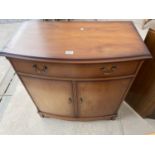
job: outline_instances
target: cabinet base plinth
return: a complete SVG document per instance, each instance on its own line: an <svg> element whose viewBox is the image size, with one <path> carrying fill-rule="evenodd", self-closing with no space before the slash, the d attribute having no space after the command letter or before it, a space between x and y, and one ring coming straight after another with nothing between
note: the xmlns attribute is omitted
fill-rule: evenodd
<svg viewBox="0 0 155 155"><path fill-rule="evenodd" d="M115 120L117 116L117 114L107 115L103 116L91 117L75 117L63 116L51 114L39 111L40 112L38 112L41 117L44 118L54 118L63 120L74 121L88 121L103 120Z"/></svg>

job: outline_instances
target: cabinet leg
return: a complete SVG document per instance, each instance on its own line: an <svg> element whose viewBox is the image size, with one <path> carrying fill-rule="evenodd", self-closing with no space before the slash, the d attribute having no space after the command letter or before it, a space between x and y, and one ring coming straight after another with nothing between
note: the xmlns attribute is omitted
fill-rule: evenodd
<svg viewBox="0 0 155 155"><path fill-rule="evenodd" d="M40 117L44 118L45 117L44 114L39 111L38 110L38 115L39 113Z"/></svg>
<svg viewBox="0 0 155 155"><path fill-rule="evenodd" d="M118 115L113 115L111 118L111 120L116 120L117 116Z"/></svg>

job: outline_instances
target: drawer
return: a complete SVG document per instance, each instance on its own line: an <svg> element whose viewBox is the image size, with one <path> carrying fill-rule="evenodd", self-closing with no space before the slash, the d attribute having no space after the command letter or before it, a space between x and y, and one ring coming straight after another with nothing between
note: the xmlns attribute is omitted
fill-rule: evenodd
<svg viewBox="0 0 155 155"><path fill-rule="evenodd" d="M30 74L37 75L47 76L63 78L99 78L117 76L121 76L130 75L134 74L139 64L139 61L134 61L109 63L89 64L75 64L55 63L51 63L35 61L24 60L16 59L10 59L10 60L14 67L17 72Z"/></svg>

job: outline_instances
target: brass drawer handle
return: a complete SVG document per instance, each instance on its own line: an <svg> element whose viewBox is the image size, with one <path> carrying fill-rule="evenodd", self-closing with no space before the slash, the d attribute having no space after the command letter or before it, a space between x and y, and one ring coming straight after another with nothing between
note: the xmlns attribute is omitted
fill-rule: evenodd
<svg viewBox="0 0 155 155"><path fill-rule="evenodd" d="M44 64L41 68L36 65L38 64L33 64L33 66L32 66L35 71L35 72L40 73L46 73L48 69L49 68L45 65Z"/></svg>
<svg viewBox="0 0 155 155"><path fill-rule="evenodd" d="M83 101L83 98L81 96L80 98L80 102L82 105Z"/></svg>
<svg viewBox="0 0 155 155"><path fill-rule="evenodd" d="M69 97L68 100L69 100L69 104L73 104L71 103L73 102L71 97Z"/></svg>
<svg viewBox="0 0 155 155"><path fill-rule="evenodd" d="M113 73L117 68L117 66L116 65L112 65L110 68L106 66L104 66L101 68L99 69L102 71L104 75L109 75Z"/></svg>

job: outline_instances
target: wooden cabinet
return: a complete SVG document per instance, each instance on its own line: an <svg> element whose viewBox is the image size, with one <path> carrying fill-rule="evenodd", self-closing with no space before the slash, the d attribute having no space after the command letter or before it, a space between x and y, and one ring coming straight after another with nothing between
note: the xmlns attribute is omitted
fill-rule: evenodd
<svg viewBox="0 0 155 155"><path fill-rule="evenodd" d="M57 22L48 23L44 22L26 22L21 28L12 40L4 49L0 54L5 56L8 58L25 87L35 104L41 116L49 117L53 117L70 120L88 120L109 119L113 119L117 116L117 112L129 89L139 70L141 65L145 59L150 59L151 56L137 32L135 28L131 22L72 22L68 23L64 22L57 23Z"/></svg>

